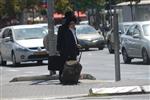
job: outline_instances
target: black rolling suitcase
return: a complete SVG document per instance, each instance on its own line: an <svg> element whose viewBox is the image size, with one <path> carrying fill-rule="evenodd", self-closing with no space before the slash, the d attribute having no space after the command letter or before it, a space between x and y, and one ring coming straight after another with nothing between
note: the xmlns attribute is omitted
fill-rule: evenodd
<svg viewBox="0 0 150 100"><path fill-rule="evenodd" d="M80 74L82 69L82 65L80 63L81 56L82 52L79 57L79 60L78 61L74 60L67 61L64 66L64 68L62 72L61 79L61 83L65 85L77 84L80 77Z"/></svg>

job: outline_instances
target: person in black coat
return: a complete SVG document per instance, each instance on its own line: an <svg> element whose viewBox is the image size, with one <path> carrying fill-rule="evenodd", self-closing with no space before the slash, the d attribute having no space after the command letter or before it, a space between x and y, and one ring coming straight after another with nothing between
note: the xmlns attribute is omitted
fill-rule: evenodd
<svg viewBox="0 0 150 100"><path fill-rule="evenodd" d="M62 71L64 67L63 67L66 61L69 60L76 60L76 59L79 54L79 46L78 41L76 35L76 31L75 27L76 21L76 17L72 15L68 17L67 16L63 25L59 27L58 31L57 40L57 50L59 51L60 55L62 58L62 63L59 73L59 79L60 79L62 72Z"/></svg>

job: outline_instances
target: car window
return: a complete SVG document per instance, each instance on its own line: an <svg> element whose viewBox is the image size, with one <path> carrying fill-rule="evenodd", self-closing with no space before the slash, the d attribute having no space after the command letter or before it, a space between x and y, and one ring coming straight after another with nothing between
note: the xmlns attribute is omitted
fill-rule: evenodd
<svg viewBox="0 0 150 100"><path fill-rule="evenodd" d="M54 26L54 34L56 34L57 36L59 26ZM47 34L48 32L48 26L47 25L46 26L42 26L45 30L46 28Z"/></svg>
<svg viewBox="0 0 150 100"><path fill-rule="evenodd" d="M137 34L140 35L140 27L136 25L134 29L133 35Z"/></svg>
<svg viewBox="0 0 150 100"><path fill-rule="evenodd" d="M9 29L5 29L3 33L2 38L10 37L12 35L12 31Z"/></svg>
<svg viewBox="0 0 150 100"><path fill-rule="evenodd" d="M124 25L124 31L125 33L128 29L130 25Z"/></svg>
<svg viewBox="0 0 150 100"><path fill-rule="evenodd" d="M126 33L126 32L131 25L127 24L119 24L119 30L122 34Z"/></svg>
<svg viewBox="0 0 150 100"><path fill-rule="evenodd" d="M127 32L126 35L132 36L133 32L134 32L134 28L135 26L134 25L130 27Z"/></svg>
<svg viewBox="0 0 150 100"><path fill-rule="evenodd" d="M146 24L148 25L144 25L142 26L144 33L145 36L150 36L150 24Z"/></svg>
<svg viewBox="0 0 150 100"><path fill-rule="evenodd" d="M47 33L47 31L43 28L22 28L20 29L15 29L14 31L14 35L16 40L20 40L29 39L33 39L44 38L44 37Z"/></svg>

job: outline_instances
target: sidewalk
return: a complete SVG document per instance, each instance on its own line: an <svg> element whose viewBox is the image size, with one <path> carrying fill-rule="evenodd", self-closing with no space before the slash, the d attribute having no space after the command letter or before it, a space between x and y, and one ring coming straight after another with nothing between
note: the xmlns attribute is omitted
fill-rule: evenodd
<svg viewBox="0 0 150 100"><path fill-rule="evenodd" d="M84 79L79 81L81 82L77 85L61 85L57 79L53 80L36 80L24 81L10 82L2 86L2 100L53 100L62 99L69 98L86 96L93 95L116 95L123 93L123 94L136 93L150 93L150 80L122 80L118 82L103 80L86 80Z"/></svg>

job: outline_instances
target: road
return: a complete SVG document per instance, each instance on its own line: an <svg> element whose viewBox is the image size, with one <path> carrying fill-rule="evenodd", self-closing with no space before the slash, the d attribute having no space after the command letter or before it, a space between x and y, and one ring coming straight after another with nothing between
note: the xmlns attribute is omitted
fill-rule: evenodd
<svg viewBox="0 0 150 100"><path fill-rule="evenodd" d="M98 80L104 80L111 81L115 80L115 69L114 58L114 54L109 54L107 49L101 50L93 49L90 51L83 52L81 60L81 64L83 65L82 73L87 73L93 75ZM7 66L1 66L0 69L1 78L3 79L3 82L11 80L13 77L22 76L38 75L42 75L49 74L49 72L47 69L47 60L46 62L45 60L43 65L37 65L36 62L23 63L22 65L16 67L12 67L10 61ZM150 65L144 65L142 64L142 60L138 60L138 59L133 60L131 64L124 64L122 60L122 56L120 54L120 60L121 76L121 80L136 79L144 79L146 80L150 79Z"/></svg>
<svg viewBox="0 0 150 100"><path fill-rule="evenodd" d="M109 54L108 50L107 49L101 50L93 49L89 51L84 51L82 55L81 61L82 67L83 65L82 73L87 73L93 75L98 80L102 81L106 81L110 82L115 80L115 71L114 58L114 54ZM2 86L5 88L4 86L9 89L9 87L14 88L12 87L16 87L19 91L21 86L22 87L28 86L29 83L10 83L8 82L14 78L14 77L27 76L45 75L49 74L49 71L47 69L47 60L46 62L45 60L43 65L37 65L36 62L32 62L24 63L22 65L15 67L12 66L10 62L9 62L7 66L1 66L0 69L0 86ZM133 79L136 80L150 80L150 65L144 65L142 64L142 60L135 59L131 64L124 64L122 60L122 56L120 54L120 60L121 66L120 64L121 70L121 80L128 80L132 81ZM98 99L103 100L149 100L149 94L145 94L147 95L142 95L134 96L130 95L111 97L98 98ZM43 95L48 95L49 93L50 92L45 89L53 87L51 88L53 89L62 88L63 90L63 87L58 85L57 86L53 84L53 85L48 86L46 82L43 82L44 86L38 85L35 88L34 86L32 87L33 89L40 88L48 93ZM85 88L89 85L85 84L78 85L83 89ZM78 98L74 100L86 100L90 99L89 97L88 99L82 98ZM23 91L27 91L29 89L28 88L30 89L31 85L29 87L26 87L27 88ZM16 95L19 96L26 96L23 94L19 94L21 95ZM97 98L92 98L91 100L97 100ZM31 95L27 92L25 93L28 94L29 96ZM71 91L67 94L71 93L69 94L73 93ZM54 94L50 94L52 95L56 95L54 91ZM14 95L10 95L11 98ZM18 88L17 86L19 85L20 86ZM75 87L75 88L79 88L80 87ZM95 85L92 86L95 87ZM31 94L34 95L34 94L35 93Z"/></svg>

